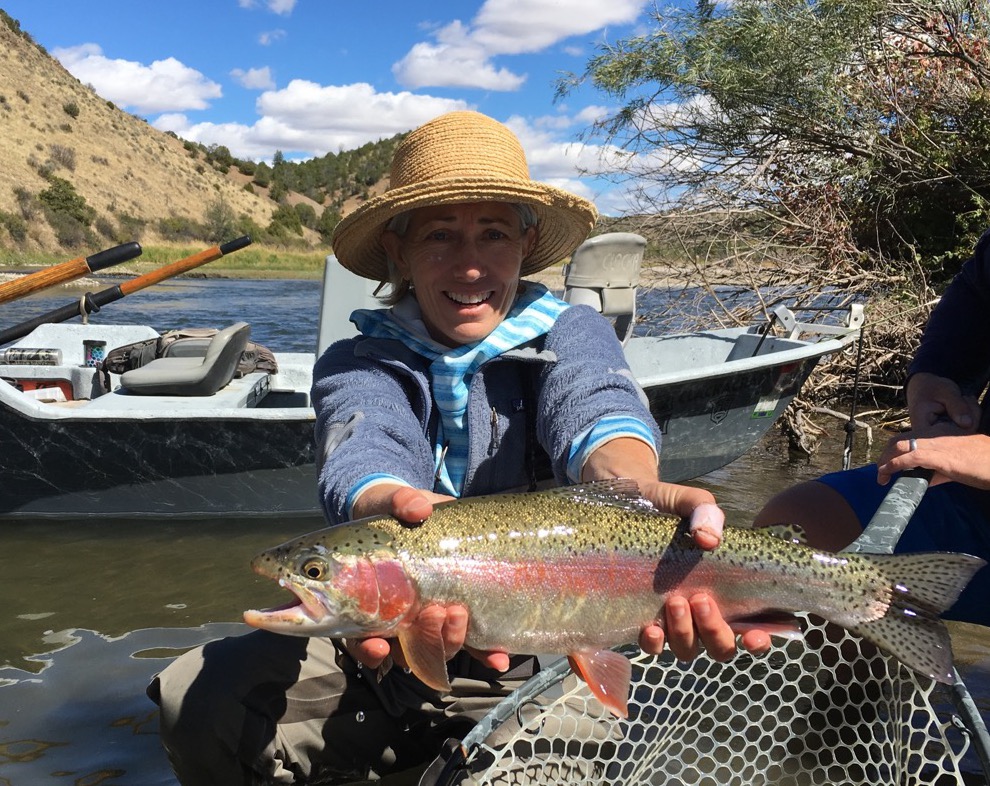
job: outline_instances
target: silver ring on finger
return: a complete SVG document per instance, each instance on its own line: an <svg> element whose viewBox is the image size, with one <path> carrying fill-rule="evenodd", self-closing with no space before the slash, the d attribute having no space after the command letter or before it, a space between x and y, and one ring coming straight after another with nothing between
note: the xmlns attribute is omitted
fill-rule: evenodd
<svg viewBox="0 0 990 786"><path fill-rule="evenodd" d="M918 450L918 444L916 438L909 438L909 450L912 452Z"/></svg>

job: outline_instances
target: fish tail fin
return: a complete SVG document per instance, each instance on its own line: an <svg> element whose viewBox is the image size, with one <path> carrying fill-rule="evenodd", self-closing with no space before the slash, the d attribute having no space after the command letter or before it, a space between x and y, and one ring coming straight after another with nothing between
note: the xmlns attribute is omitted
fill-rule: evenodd
<svg viewBox="0 0 990 786"><path fill-rule="evenodd" d="M568 657L572 670L587 684L592 694L615 716L621 718L628 718L628 701L631 677L631 664L625 656L612 650L581 650L569 653Z"/></svg>
<svg viewBox="0 0 990 786"><path fill-rule="evenodd" d="M924 553L897 555L858 555L872 564L889 580L892 593L888 609L881 618L849 627L849 630L890 653L907 666L939 682L951 684L953 680L951 641L947 628L938 616L952 605L977 571L987 563L983 560L967 554L947 553Z"/></svg>

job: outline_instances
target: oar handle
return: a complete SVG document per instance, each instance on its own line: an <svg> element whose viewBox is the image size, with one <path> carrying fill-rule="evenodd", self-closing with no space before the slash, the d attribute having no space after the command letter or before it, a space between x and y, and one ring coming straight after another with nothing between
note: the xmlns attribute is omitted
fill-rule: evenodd
<svg viewBox="0 0 990 786"><path fill-rule="evenodd" d="M79 257L21 277L12 281L0 285L0 304L43 290L55 285L68 282L97 271L137 257L143 251L137 242L129 242L96 253L87 257Z"/></svg>
<svg viewBox="0 0 990 786"><path fill-rule="evenodd" d="M63 322L74 317L99 311L102 306L120 299L126 295L214 260L222 256L250 245L252 241L249 236L243 236L218 246L213 247L130 280L94 293L87 292L81 300L64 306L0 332L0 346L21 338L42 324Z"/></svg>

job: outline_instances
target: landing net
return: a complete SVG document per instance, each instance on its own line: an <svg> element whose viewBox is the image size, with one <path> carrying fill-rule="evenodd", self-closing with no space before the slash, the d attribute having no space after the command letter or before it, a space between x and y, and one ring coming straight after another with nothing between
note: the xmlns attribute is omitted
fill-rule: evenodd
<svg viewBox="0 0 990 786"><path fill-rule="evenodd" d="M982 718L960 718L952 688L924 678L837 626L801 614L806 640L777 644L766 657L755 657L743 652L725 664L701 655L688 664L676 661L672 655L647 656L634 647L624 651L634 666L629 718L623 721L610 715L562 661L540 673L502 703L467 736L436 783L535 784L675 784L710 786L733 784L846 784L914 786L987 783Z"/></svg>

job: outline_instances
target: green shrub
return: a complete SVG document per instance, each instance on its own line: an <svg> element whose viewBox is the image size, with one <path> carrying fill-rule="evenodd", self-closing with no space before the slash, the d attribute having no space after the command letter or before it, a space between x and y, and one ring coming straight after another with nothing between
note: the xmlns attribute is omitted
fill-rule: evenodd
<svg viewBox="0 0 990 786"><path fill-rule="evenodd" d="M271 167L264 162L260 162L255 169L254 177L252 182L259 187L266 188L271 184L272 172Z"/></svg>
<svg viewBox="0 0 990 786"><path fill-rule="evenodd" d="M210 242L222 242L233 235L233 229L236 217L232 208L222 197L218 198L209 203L204 217L205 239Z"/></svg>
<svg viewBox="0 0 990 786"><path fill-rule="evenodd" d="M20 243L24 241L27 237L28 226L26 221L21 217L15 214L0 211L0 226L6 229L11 238L16 242Z"/></svg>
<svg viewBox="0 0 990 786"><path fill-rule="evenodd" d="M291 206L284 204L278 207L273 214L271 221L268 227L268 231L276 236L281 237L289 233L299 235L303 235L302 225L299 216Z"/></svg>
<svg viewBox="0 0 990 786"><path fill-rule="evenodd" d="M116 239L119 242L139 241L143 236L146 225L146 220L125 213L118 214L118 233Z"/></svg>
<svg viewBox="0 0 990 786"><path fill-rule="evenodd" d="M94 227L99 234L103 237L115 241L117 233L115 225L108 218L101 216L94 221Z"/></svg>
<svg viewBox="0 0 990 786"><path fill-rule="evenodd" d="M311 205L304 203L299 203L293 206L293 207L299 218L301 225L310 229L315 229L317 222L317 217L315 209Z"/></svg>
<svg viewBox="0 0 990 786"><path fill-rule="evenodd" d="M24 187L16 186L13 191L21 216L26 220L32 220L37 214L40 206L38 198Z"/></svg>
<svg viewBox="0 0 990 786"><path fill-rule="evenodd" d="M88 226L71 215L54 211L47 211L46 215L48 222L54 231L59 244L64 248L72 249L95 244L95 239Z"/></svg>
<svg viewBox="0 0 990 786"><path fill-rule="evenodd" d="M334 207L328 206L323 211L320 216L316 226L316 230L320 235L323 241L328 244L330 243L334 229L341 219L341 213Z"/></svg>
<svg viewBox="0 0 990 786"><path fill-rule="evenodd" d="M62 108L65 113L74 119L78 117L80 113L80 110L78 106L75 102L70 101L64 104Z"/></svg>
<svg viewBox="0 0 990 786"><path fill-rule="evenodd" d="M173 215L167 218L159 219L158 230L164 239L172 241L182 241L203 239L206 233L203 227L193 220L185 217Z"/></svg>
<svg viewBox="0 0 990 786"><path fill-rule="evenodd" d="M48 188L39 193L38 197L49 213L53 213L68 216L85 226L89 226L95 215L93 208L87 205L85 198L78 194L70 182L61 178L52 176L48 179L50 184Z"/></svg>

